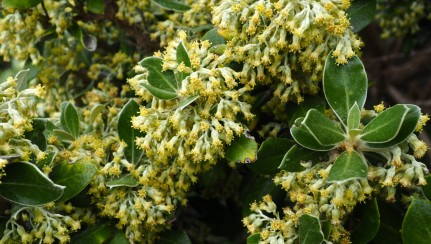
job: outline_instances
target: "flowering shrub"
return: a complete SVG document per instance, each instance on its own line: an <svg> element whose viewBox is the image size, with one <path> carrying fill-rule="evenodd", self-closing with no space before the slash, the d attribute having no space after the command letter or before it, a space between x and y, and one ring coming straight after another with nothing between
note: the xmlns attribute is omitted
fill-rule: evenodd
<svg viewBox="0 0 431 244"><path fill-rule="evenodd" d="M352 243L384 242L427 243L431 241L431 194L429 168L424 160L428 145L418 137L430 117L414 104L395 104L386 108L383 103L372 107L366 102L369 83L360 51L364 45L358 33L376 17L383 29L382 37L411 35L421 29L414 20L427 18L427 1L410 1L411 15L397 16L397 5L391 1L379 1L376 14L376 0L339 0L219 1L211 0L189 1L157 0L148 1L60 0L1 0L0 15L0 243L172 243L211 242L284 243ZM405 22L410 28L397 31ZM387 21L394 16L404 21Z"/></svg>

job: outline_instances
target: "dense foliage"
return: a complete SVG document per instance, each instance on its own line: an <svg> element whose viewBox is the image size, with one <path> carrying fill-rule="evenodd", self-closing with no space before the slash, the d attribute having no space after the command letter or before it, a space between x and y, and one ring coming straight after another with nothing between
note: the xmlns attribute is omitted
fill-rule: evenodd
<svg viewBox="0 0 431 244"><path fill-rule="evenodd" d="M367 101L367 89L375 84L368 81L366 69L360 58L364 44L360 34L373 20L380 25L382 38L402 39L406 54L428 43L430 38L431 6L427 1L357 0L201 0L197 1L153 0L1 0L0 12L0 243L204 243L337 243L431 243L431 180L427 160L428 145L419 138L429 118L418 106L408 103L385 105Z"/></svg>

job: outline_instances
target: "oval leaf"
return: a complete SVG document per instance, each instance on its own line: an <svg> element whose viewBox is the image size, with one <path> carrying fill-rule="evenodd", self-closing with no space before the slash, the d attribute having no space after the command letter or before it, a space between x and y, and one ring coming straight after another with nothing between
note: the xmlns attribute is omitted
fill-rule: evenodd
<svg viewBox="0 0 431 244"><path fill-rule="evenodd" d="M59 199L62 195L65 187L54 183L46 176L33 164L26 162L9 163L5 168L5 176L1 177L0 190L0 196L11 201L22 205L33 206L45 204Z"/></svg>
<svg viewBox="0 0 431 244"><path fill-rule="evenodd" d="M349 109L357 102L360 111L363 108L367 94L368 82L364 67L360 59L356 56L351 58L347 64L343 65L338 65L333 57L332 58L332 51L327 57L325 64L323 80L323 88L325 96L329 104L342 123L346 125Z"/></svg>
<svg viewBox="0 0 431 244"><path fill-rule="evenodd" d="M5 7L22 8L29 8L33 7L42 2L42 0L3 0L2 2L2 6Z"/></svg>
<svg viewBox="0 0 431 244"><path fill-rule="evenodd" d="M379 148L383 148L392 146L400 143L407 139L414 131L420 118L420 110L418 106L406 104L408 105L398 104L384 111L375 118L368 124L365 127L360 138L361 140L366 142L368 147Z"/></svg>
<svg viewBox="0 0 431 244"><path fill-rule="evenodd" d="M127 174L120 178L115 180L112 180L106 183L107 186L111 188L123 186L130 187L134 187L138 186L139 182L133 176L129 174Z"/></svg>
<svg viewBox="0 0 431 244"><path fill-rule="evenodd" d="M185 66L190 67L191 67L191 62L189 56L185 47L182 41L178 44L176 51L176 55L177 63L179 64L183 63ZM187 73L183 72L178 72L178 76L177 74L178 80L179 82L183 81L188 75Z"/></svg>
<svg viewBox="0 0 431 244"><path fill-rule="evenodd" d="M16 75L15 78L17 81L17 88L18 92L20 92L28 88L28 77L30 69L26 69L26 70L19 71Z"/></svg>
<svg viewBox="0 0 431 244"><path fill-rule="evenodd" d="M226 42L224 38L218 33L218 27L217 27L208 31L202 38L202 40L208 40L211 44L211 46L219 45L224 44L226 44Z"/></svg>
<svg viewBox="0 0 431 244"><path fill-rule="evenodd" d="M114 237L109 241L109 244L130 244L130 243L125 234L124 231L120 230L117 230L115 233Z"/></svg>
<svg viewBox="0 0 431 244"><path fill-rule="evenodd" d="M226 149L225 156L226 159L232 162L245 163L249 163L254 162L257 158L256 152L257 152L258 145L255 140L244 135L243 135L239 137L236 137Z"/></svg>
<svg viewBox="0 0 431 244"><path fill-rule="evenodd" d="M76 244L86 243L91 244L101 244L105 243L112 238L116 230L116 228L108 223L102 223L89 227L81 232L80 232L72 237L71 243Z"/></svg>
<svg viewBox="0 0 431 244"><path fill-rule="evenodd" d="M305 169L301 164L301 162L305 162L312 161L314 165L315 163L319 162L320 155L321 153L301 147L294 145L294 146L289 149L289 150L284 156L280 165L279 164L279 169L285 170L289 172L299 172L304 170Z"/></svg>
<svg viewBox="0 0 431 244"><path fill-rule="evenodd" d="M63 162L55 166L49 176L55 183L66 186L63 195L56 202L63 202L72 198L81 192L91 181L92 177L96 174L97 170L96 166L90 162L78 161L78 162L71 164Z"/></svg>
<svg viewBox="0 0 431 244"><path fill-rule="evenodd" d="M334 146L336 145L321 145L306 127L302 126L301 122L302 122L303 118L300 118L295 121L295 125L291 127L290 131L292 136L297 143L306 148L317 151L328 151L336 147Z"/></svg>
<svg viewBox="0 0 431 244"><path fill-rule="evenodd" d="M253 234L249 236L248 236L247 240L247 244L258 244L260 242L261 238L260 234L258 233L254 233L256 234Z"/></svg>
<svg viewBox="0 0 431 244"><path fill-rule="evenodd" d="M358 215L354 215L359 217L359 221L351 233L351 237L352 243L362 244L366 244L372 241L376 235L379 229L380 223L380 218L379 209L377 203L377 201L374 197L374 199L364 204L357 205L357 209Z"/></svg>
<svg viewBox="0 0 431 244"><path fill-rule="evenodd" d="M402 237L404 243L427 244L431 243L431 202L426 200L418 199L414 199L410 205L405 216L403 221L401 233Z"/></svg>
<svg viewBox="0 0 431 244"><path fill-rule="evenodd" d="M156 4L168 10L171 10L181 12L186 11L190 9L190 6L187 5L183 3L179 2L175 0L153 0Z"/></svg>
<svg viewBox="0 0 431 244"><path fill-rule="evenodd" d="M350 21L350 25L353 27L353 31L357 33L358 32L371 23L374 19L376 11L376 0L355 0L351 2L351 6L349 8L346 12L348 17Z"/></svg>
<svg viewBox="0 0 431 244"><path fill-rule="evenodd" d="M273 138L275 139L270 139L263 142L258 151L257 156L257 160L253 163L247 165L250 169L260 174L271 174L275 173L279 170L278 167L281 163L286 152L294 145L294 141L284 138Z"/></svg>
<svg viewBox="0 0 431 244"><path fill-rule="evenodd" d="M139 105L132 99L130 99L121 111L119 116L118 123L118 132L119 138L127 144L127 146L124 151L125 156L127 160L131 163L136 163L140 160L143 155L143 151L138 148L135 141L137 137L141 137L145 135L138 130L133 128L132 125L131 118L138 115L139 109Z"/></svg>
<svg viewBox="0 0 431 244"><path fill-rule="evenodd" d="M105 5L104 0L87 0L87 5L86 5L89 12L96 14L104 14L105 9Z"/></svg>
<svg viewBox="0 0 431 244"><path fill-rule="evenodd" d="M316 109L309 110L304 119L301 123L301 125L308 129L311 134L316 140L319 144L325 146L334 145L340 142L345 139L345 134L340 128L336 126L334 122L327 117Z"/></svg>
<svg viewBox="0 0 431 244"><path fill-rule="evenodd" d="M64 104L64 110L63 108L61 112L61 116L60 120L62 125L64 129L68 132L75 138L79 137L80 126L79 117L77 112L74 106L70 102L66 102L65 106Z"/></svg>
<svg viewBox="0 0 431 244"><path fill-rule="evenodd" d="M320 222L318 218L307 214L303 214L299 219L299 243L302 244L315 244L322 243L324 239L324 236L322 231Z"/></svg>
<svg viewBox="0 0 431 244"><path fill-rule="evenodd" d="M353 179L367 179L368 168L363 157L359 153L355 151L346 151L340 154L334 163L331 169L328 177L326 182L344 182Z"/></svg>
<svg viewBox="0 0 431 244"><path fill-rule="evenodd" d="M318 96L308 96L304 98L304 102L303 102L299 104L293 103L289 103L286 105L286 109L288 112L289 117L288 119L288 123L290 127L294 124L295 120L301 117L305 117L307 113L310 109L316 109L321 112L324 113L326 108L326 102L322 97Z"/></svg>
<svg viewBox="0 0 431 244"><path fill-rule="evenodd" d="M155 96L161 99L166 99L164 100L172 99L177 97L177 91L178 85L176 81L174 73L171 70L163 71L162 70L163 59L156 57L147 57L140 62L140 65L146 68L148 71L147 81L142 83L143 86Z"/></svg>
<svg viewBox="0 0 431 244"><path fill-rule="evenodd" d="M197 95L195 96L188 97L182 100L179 105L180 110L182 110L186 107L192 103L197 99L200 97Z"/></svg>

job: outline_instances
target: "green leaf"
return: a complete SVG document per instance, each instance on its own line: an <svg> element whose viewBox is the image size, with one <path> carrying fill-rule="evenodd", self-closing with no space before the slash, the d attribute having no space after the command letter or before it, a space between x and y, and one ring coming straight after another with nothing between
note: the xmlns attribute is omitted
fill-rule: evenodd
<svg viewBox="0 0 431 244"><path fill-rule="evenodd" d="M305 169L301 164L301 162L305 162L312 161L313 163L314 164L320 161L320 155L321 153L301 147L294 145L284 156L280 165L279 164L279 169L288 171L289 172L299 172L304 170Z"/></svg>
<svg viewBox="0 0 431 244"><path fill-rule="evenodd" d="M375 148L383 148L392 146L400 143L407 139L415 129L420 117L420 108L414 105L398 104L384 111L366 125L360 137L361 140L367 143L367 146Z"/></svg>
<svg viewBox="0 0 431 244"><path fill-rule="evenodd" d="M77 39L80 44L87 50L91 52L95 51L97 47L97 40L94 36L90 35L85 35L79 25L75 23L75 24L72 25L68 30L75 39Z"/></svg>
<svg viewBox="0 0 431 244"><path fill-rule="evenodd" d="M360 124L361 114L359 107L356 102L355 103L351 108L349 111L347 121L347 127L349 131L358 128Z"/></svg>
<svg viewBox="0 0 431 244"><path fill-rule="evenodd" d="M148 57L143 59L140 63L141 66L145 67L148 71L147 81L143 81L142 85L155 96L161 99L170 100L168 99L173 99L177 97L177 91L178 85L176 81L175 76L172 70L162 71L162 67L163 61L160 57Z"/></svg>
<svg viewBox="0 0 431 244"><path fill-rule="evenodd" d="M349 8L346 12L348 17L350 21L350 25L353 27L353 31L357 33L358 32L371 23L374 19L376 11L376 0L355 0L351 2L351 6Z"/></svg>
<svg viewBox="0 0 431 244"><path fill-rule="evenodd" d="M59 199L62 195L65 187L54 183L41 171L33 164L26 162L16 162L5 165L5 175L1 178L0 189L0 196L12 202L28 206L33 206L45 204Z"/></svg>
<svg viewBox="0 0 431 244"><path fill-rule="evenodd" d="M98 14L104 14L105 9L105 5L104 0L87 0L87 8L91 13Z"/></svg>
<svg viewBox="0 0 431 244"><path fill-rule="evenodd" d="M47 144L46 139L43 133L45 129L45 123L47 122L41 119L33 119L32 124L33 128L34 129L30 131L26 131L24 134L25 138L30 140L33 144L37 145L40 150L45 151L47 147Z"/></svg>
<svg viewBox="0 0 431 244"><path fill-rule="evenodd" d="M75 138L79 137L80 131L80 123L78 114L74 106L70 102L66 102L62 104L62 108L60 120L63 128L68 132Z"/></svg>
<svg viewBox="0 0 431 244"><path fill-rule="evenodd" d="M249 236L248 236L247 240L247 244L258 244L261 239L260 233L256 233L254 234L253 234Z"/></svg>
<svg viewBox="0 0 431 244"><path fill-rule="evenodd" d="M405 216L403 221L401 233L402 237L404 243L425 244L431 243L431 202L426 200L420 199L415 198L410 205Z"/></svg>
<svg viewBox="0 0 431 244"><path fill-rule="evenodd" d="M110 240L108 244L128 244L130 243L125 234L124 231L120 230L117 230L115 233L114 237Z"/></svg>
<svg viewBox="0 0 431 244"><path fill-rule="evenodd" d="M186 97L188 98L183 99L180 103L178 107L179 107L181 111L182 110L189 105L199 98L199 95L195 95L197 96Z"/></svg>
<svg viewBox="0 0 431 244"><path fill-rule="evenodd" d="M318 96L307 96L302 103L298 104L294 103L289 103L286 105L286 109L288 113L288 123L290 128L293 124L294 124L295 120L301 117L305 117L307 113L310 109L316 109L321 112L324 113L326 108L326 103L324 99L322 97Z"/></svg>
<svg viewBox="0 0 431 244"><path fill-rule="evenodd" d="M347 64L343 65L338 65L333 56L332 58L332 51L327 57L325 64L323 80L323 88L325 96L329 104L342 123L346 125L349 109L357 102L360 111L363 107L366 99L368 85L367 78L364 67L360 59L356 56L351 58Z"/></svg>
<svg viewBox="0 0 431 244"><path fill-rule="evenodd" d="M28 78L30 69L27 69L25 70L20 71L16 74L15 78L17 81L17 88L18 92L20 92L28 88Z"/></svg>
<svg viewBox="0 0 431 244"><path fill-rule="evenodd" d="M39 169L43 169L44 166L47 165L51 164L53 161L57 153L55 152L49 152L46 157L42 160L36 162L36 166L37 165Z"/></svg>
<svg viewBox="0 0 431 244"><path fill-rule="evenodd" d="M190 6L187 5L183 3L179 2L175 0L153 0L156 4L163 8L168 9L166 10L171 10L175 11L180 12L186 11L190 9Z"/></svg>
<svg viewBox="0 0 431 244"><path fill-rule="evenodd" d="M380 227L372 243L381 244L385 244L389 243L394 244L402 244L401 234L400 230L402 225L403 216L405 211L404 209L398 208L393 204L389 204L385 201L379 201L378 204L380 216Z"/></svg>
<svg viewBox="0 0 431 244"><path fill-rule="evenodd" d="M176 59L178 64L184 63L185 66L191 68L191 62L188 54L183 42L181 40L177 47L176 52ZM180 82L184 80L188 75L187 73L183 72L179 72L177 78L178 76L178 82Z"/></svg>
<svg viewBox="0 0 431 244"><path fill-rule="evenodd" d="M133 176L129 174L127 174L122 177L118 179L112 180L107 182L106 185L111 188L123 186L130 187L134 187L138 186L139 182Z"/></svg>
<svg viewBox="0 0 431 244"><path fill-rule="evenodd" d="M105 108L105 106L101 104L98 104L94 105L91 111L89 121L90 127L93 124L97 117Z"/></svg>
<svg viewBox="0 0 431 244"><path fill-rule="evenodd" d="M431 175L427 175L429 176L425 177L427 184L423 186L421 186L423 192L426 198L431 201Z"/></svg>
<svg viewBox="0 0 431 244"><path fill-rule="evenodd" d="M380 218L379 209L375 197L373 200L366 202L368 203L358 205L356 211L358 212L357 216L355 213L355 216L359 217L359 222L351 232L351 239L352 243L362 244L366 244L372 241L377 233L379 229L380 223Z"/></svg>
<svg viewBox="0 0 431 244"><path fill-rule="evenodd" d="M76 139L69 133L62 130L56 129L53 130L53 131L55 135L56 136L57 136L59 140L65 142L70 143Z"/></svg>
<svg viewBox="0 0 431 244"><path fill-rule="evenodd" d="M358 152L354 151L346 151L340 154L334 163L331 169L328 177L326 182L344 182L353 179L367 179L368 168L363 158Z"/></svg>
<svg viewBox="0 0 431 244"><path fill-rule="evenodd" d="M260 147L257 153L257 160L253 163L247 165L250 169L260 174L271 174L275 173L279 170L278 167L282 161L283 158L287 151L295 144L294 141L284 138L276 138L272 139L269 139L263 142Z"/></svg>
<svg viewBox="0 0 431 244"><path fill-rule="evenodd" d="M130 99L121 111L119 116L118 123L118 134L120 139L124 141L127 145L124 151L125 156L127 160L131 163L136 163L140 160L143 155L143 151L138 148L135 141L137 137L141 137L145 135L138 130L133 128L132 125L131 119L133 116L137 116L140 109L138 104L132 99Z"/></svg>
<svg viewBox="0 0 431 244"><path fill-rule="evenodd" d="M318 218L310 215L308 214L303 214L299 219L299 243L302 244L318 244L323 242L324 238L323 232L322 231L320 222Z"/></svg>
<svg viewBox="0 0 431 244"><path fill-rule="evenodd" d="M71 242L73 244L79 244L83 243L88 244L101 244L105 243L112 238L115 232L116 232L116 228L108 223L101 223L103 224L99 224L89 227L73 236Z"/></svg>
<svg viewBox="0 0 431 244"><path fill-rule="evenodd" d="M82 161L78 161L70 165L68 162L63 162L55 166L49 176L55 183L66 186L63 195L56 202L63 202L68 200L72 198L81 192L91 182L92 178L96 173L97 169L95 165L89 162Z"/></svg>
<svg viewBox="0 0 431 244"><path fill-rule="evenodd" d="M158 243L163 244L191 244L192 242L184 231L167 231L160 234L160 238L158 241Z"/></svg>
<svg viewBox="0 0 431 244"><path fill-rule="evenodd" d="M19 9L24 8L30 8L35 6L42 2L42 0L3 0L2 3L2 5L4 8L8 7L19 8Z"/></svg>
<svg viewBox="0 0 431 244"><path fill-rule="evenodd" d="M301 122L303 121L303 118L299 118L295 121L295 125L291 127L290 132L295 141L303 147L313 150L318 151L328 151L336 147L336 145L321 145L312 134L306 127L302 126Z"/></svg>
<svg viewBox="0 0 431 244"><path fill-rule="evenodd" d="M219 34L218 33L218 27L217 27L208 31L202 38L202 40L208 40L211 44L211 46L219 45L222 44L226 44L226 42L224 38Z"/></svg>
<svg viewBox="0 0 431 244"><path fill-rule="evenodd" d="M301 123L301 125L308 129L308 130L320 145L327 146L334 145L344 140L346 136L344 132L337 126L336 126L334 122L327 117L316 109L309 110L304 119Z"/></svg>
<svg viewBox="0 0 431 244"><path fill-rule="evenodd" d="M230 145L227 146L225 153L225 158L230 161L232 162L245 163L250 163L256 161L257 154L256 156L256 154L258 146L254 138L251 138L244 135L237 137L232 141Z"/></svg>

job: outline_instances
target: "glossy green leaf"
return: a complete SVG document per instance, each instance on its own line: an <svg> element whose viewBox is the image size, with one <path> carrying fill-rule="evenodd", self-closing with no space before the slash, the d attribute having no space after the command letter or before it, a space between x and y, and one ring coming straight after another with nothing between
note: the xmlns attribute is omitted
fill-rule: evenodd
<svg viewBox="0 0 431 244"><path fill-rule="evenodd" d="M315 109L309 110L304 119L301 123L301 125L308 129L308 130L318 143L325 146L334 145L344 140L346 136L342 129L338 127L335 123L319 111Z"/></svg>
<svg viewBox="0 0 431 244"><path fill-rule="evenodd" d="M125 234L123 230L117 230L114 235L114 237L110 240L108 244L128 244L130 243Z"/></svg>
<svg viewBox="0 0 431 244"><path fill-rule="evenodd" d="M105 5L104 0L87 0L87 8L91 13L98 14L104 14L105 9Z"/></svg>
<svg viewBox="0 0 431 244"><path fill-rule="evenodd" d="M222 44L226 44L226 42L224 38L217 32L219 28L217 27L208 31L202 38L202 40L208 40L211 44L213 46Z"/></svg>
<svg viewBox="0 0 431 244"><path fill-rule="evenodd" d="M372 241L377 233L379 229L380 223L380 218L379 209L375 197L373 200L369 201L364 204L359 204L356 208L357 216L355 213L356 218L359 218L359 221L351 232L351 239L352 243L362 244L366 244Z"/></svg>
<svg viewBox="0 0 431 244"><path fill-rule="evenodd" d="M276 138L272 139L269 139L263 142L260 147L257 153L257 160L253 163L247 165L250 169L260 174L271 174L275 173L279 170L278 167L281 163L284 156L291 147L295 145L294 141L284 138Z"/></svg>
<svg viewBox="0 0 431 244"><path fill-rule="evenodd" d="M37 165L39 169L43 169L44 166L47 165L51 164L53 161L57 153L55 152L49 152L43 160L40 160L36 162L36 166Z"/></svg>
<svg viewBox="0 0 431 244"><path fill-rule="evenodd" d="M351 108L349 111L348 116L347 123L347 127L349 131L358 128L360 124L361 114L361 112L356 102Z"/></svg>
<svg viewBox="0 0 431 244"><path fill-rule="evenodd" d="M360 137L361 140L366 142L368 147L379 148L383 148L392 146L400 143L404 141L413 133L420 118L420 109L415 105L398 104L384 111L366 125Z"/></svg>
<svg viewBox="0 0 431 244"><path fill-rule="evenodd" d="M158 243L163 244L191 244L192 242L184 231L167 231L160 234L160 238L158 241Z"/></svg>
<svg viewBox="0 0 431 244"><path fill-rule="evenodd" d="M124 151L125 156L127 160L131 163L136 163L140 160L143 155L143 151L137 146L135 141L137 137L141 137L145 135L138 130L133 128L131 120L133 116L137 116L140 109L138 104L131 98L123 108L120 113L118 121L118 132L119 138L127 144L127 146Z"/></svg>
<svg viewBox="0 0 431 244"><path fill-rule="evenodd" d="M318 151L328 151L336 147L336 145L321 145L313 135L306 127L302 125L302 120L303 122L304 118L300 118L295 121L295 125L292 126L290 130L291 134L295 141L303 147L313 150Z"/></svg>
<svg viewBox="0 0 431 244"><path fill-rule="evenodd" d="M75 138L79 137L80 131L80 123L78 114L74 106L69 102L65 102L67 103L63 103L62 107L61 116L60 120L63 128L68 132ZM63 107L63 105L64 106L64 110Z"/></svg>
<svg viewBox="0 0 431 244"><path fill-rule="evenodd" d="M171 70L163 71L162 70L163 59L156 57L148 57L143 59L140 63L141 66L145 67L148 71L147 81L144 81L143 86L155 96L161 99L170 100L168 99L173 99L177 97L177 91L178 85L176 81L174 73Z"/></svg>
<svg viewBox="0 0 431 244"><path fill-rule="evenodd" d="M237 137L232 141L230 145L227 146L225 150L225 158L230 161L232 162L243 163L251 163L255 161L256 161L258 145L255 140L256 139L243 135L239 137Z"/></svg>
<svg viewBox="0 0 431 244"><path fill-rule="evenodd" d="M30 140L33 144L37 145L40 150L45 151L47 147L47 144L46 139L43 133L45 129L45 123L47 122L41 119L33 119L32 124L33 128L34 129L30 131L26 131L24 134L25 138Z"/></svg>
<svg viewBox="0 0 431 244"><path fill-rule="evenodd" d="M343 65L337 64L331 52L326 59L323 80L323 88L326 99L329 104L342 123L346 125L349 110L356 102L360 110L363 108L367 94L368 82L364 67L360 59L356 56L351 58L347 64Z"/></svg>
<svg viewBox="0 0 431 244"><path fill-rule="evenodd" d="M303 214L299 219L299 244L318 244L323 242L324 238L323 232L322 231L320 222L318 218L310 215L308 214Z"/></svg>
<svg viewBox="0 0 431 244"><path fill-rule="evenodd" d="M279 169L285 170L289 172L299 172L304 170L305 169L301 164L301 162L306 162L310 161L314 164L320 161L319 157L321 153L311 150L295 145L294 144L284 156L279 167Z"/></svg>
<svg viewBox="0 0 431 244"><path fill-rule="evenodd" d="M190 9L190 6L187 5L181 2L174 0L153 0L156 4L168 10L171 10L181 12L186 11Z"/></svg>
<svg viewBox="0 0 431 244"><path fill-rule="evenodd" d="M122 177L118 179L112 180L107 182L106 185L111 188L124 186L129 187L134 187L138 186L139 182L133 176L129 174L127 174Z"/></svg>
<svg viewBox="0 0 431 244"><path fill-rule="evenodd" d="M0 189L0 196L10 201L23 205L33 206L45 204L59 199L62 195L65 187L54 183L40 170L33 164L26 162L17 162L13 163L9 163L5 168L5 175L1 178Z"/></svg>
<svg viewBox="0 0 431 244"><path fill-rule="evenodd" d="M316 109L321 112L324 113L326 108L326 103L324 99L322 97L318 96L308 96L306 97L305 97L303 102L299 104L293 103L289 103L286 105L286 109L288 113L288 123L290 127L294 124L295 120L301 117L305 117L307 113L310 109Z"/></svg>
<svg viewBox="0 0 431 244"><path fill-rule="evenodd" d="M186 67L190 67L191 69L191 62L187 51L182 41L181 40L177 47L176 52L176 59L178 64L179 64L183 63ZM183 72L178 72L177 78L178 76L178 82L180 82L184 80L188 75L187 73Z"/></svg>
<svg viewBox="0 0 431 244"><path fill-rule="evenodd" d="M28 88L28 78L30 69L27 69L25 70L20 71L16 74L15 78L17 81L17 88L18 92L20 92Z"/></svg>
<svg viewBox="0 0 431 244"><path fill-rule="evenodd" d="M247 240L247 244L258 244L261 239L261 237L259 233L254 233L256 234L253 234L249 236L248 236Z"/></svg>
<svg viewBox="0 0 431 244"><path fill-rule="evenodd" d="M354 151L346 151L340 154L334 163L331 169L328 177L326 182L344 182L353 179L367 179L368 167L364 159L358 152Z"/></svg>
<svg viewBox="0 0 431 244"><path fill-rule="evenodd" d="M357 33L358 32L368 25L374 20L376 12L376 0L355 0L351 2L351 6L349 8L346 12L348 17L350 21L350 25L353 27L353 31Z"/></svg>
<svg viewBox="0 0 431 244"><path fill-rule="evenodd" d="M184 99L180 102L180 103L178 107L179 107L181 111L182 110L189 105L199 98L199 96L198 95L194 96L188 97Z"/></svg>
<svg viewBox="0 0 431 244"><path fill-rule="evenodd" d="M52 180L57 184L61 185L66 186L63 195L56 202L63 202L72 198L81 192L91 181L92 177L96 174L97 170L96 166L89 162L82 161L78 161L72 164L64 162L57 164L49 175Z"/></svg>
<svg viewBox="0 0 431 244"><path fill-rule="evenodd" d="M30 8L35 6L42 2L42 0L3 0L2 2L2 6L4 7L8 7L19 8L19 9L24 8Z"/></svg>
<svg viewBox="0 0 431 244"><path fill-rule="evenodd" d="M425 244L431 243L431 201L420 199L415 198L410 205L404 218L402 226L401 235L404 243Z"/></svg>
<svg viewBox="0 0 431 244"><path fill-rule="evenodd" d="M71 242L73 244L101 244L105 243L111 239L116 231L116 228L108 223L100 223L102 224L97 224L93 226L91 226L73 236Z"/></svg>

